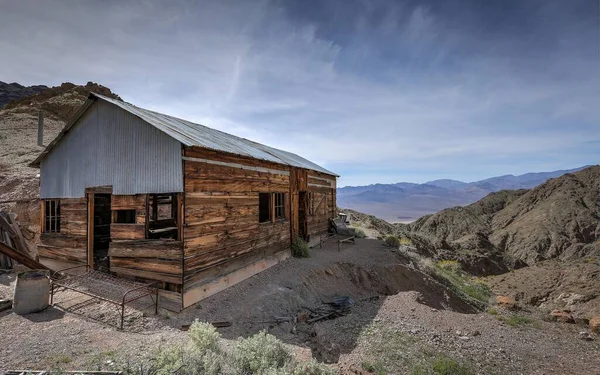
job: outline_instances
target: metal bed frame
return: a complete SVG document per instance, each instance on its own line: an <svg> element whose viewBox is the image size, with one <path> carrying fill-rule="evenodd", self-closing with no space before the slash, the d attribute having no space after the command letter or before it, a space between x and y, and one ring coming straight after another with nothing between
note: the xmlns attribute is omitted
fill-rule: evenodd
<svg viewBox="0 0 600 375"><path fill-rule="evenodd" d="M74 266L53 272L51 279L51 289L50 304L53 305L53 300L56 289L63 288L71 290L109 303L117 306L120 311L120 324L119 329L123 330L126 304L140 299L147 296L151 297L155 310L155 314L158 314L158 291L157 282L147 284L128 280L114 276L108 273L93 269L87 265ZM71 270L85 267L85 272L78 274L66 273Z"/></svg>

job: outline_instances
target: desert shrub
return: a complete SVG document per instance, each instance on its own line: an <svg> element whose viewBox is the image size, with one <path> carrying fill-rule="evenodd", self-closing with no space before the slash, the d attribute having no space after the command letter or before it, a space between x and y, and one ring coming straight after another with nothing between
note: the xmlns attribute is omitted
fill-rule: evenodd
<svg viewBox="0 0 600 375"><path fill-rule="evenodd" d="M151 370L153 374L160 375L170 375L176 372L181 370L184 366L183 355L183 351L182 347L178 346L169 346L165 348L159 348L154 356L154 360L151 366Z"/></svg>
<svg viewBox="0 0 600 375"><path fill-rule="evenodd" d="M385 244L390 247L397 248L400 246L400 241L396 236L392 235L389 235L385 240Z"/></svg>
<svg viewBox="0 0 600 375"><path fill-rule="evenodd" d="M539 326L539 323L532 319L528 317L520 315L512 315L508 317L500 317L497 319L503 322L512 327L516 327L524 325L533 325L534 327Z"/></svg>
<svg viewBox="0 0 600 375"><path fill-rule="evenodd" d="M188 335L193 346L195 350L202 354L206 353L208 351L218 352L219 348L218 344L220 336L219 332L216 329L212 324L196 320L190 327Z"/></svg>
<svg viewBox="0 0 600 375"><path fill-rule="evenodd" d="M273 336L262 331L250 337L239 339L232 353L234 366L241 374L266 374L269 370L282 368L291 358L290 354L286 351L282 343Z"/></svg>
<svg viewBox="0 0 600 375"><path fill-rule="evenodd" d="M434 374L439 375L470 375L474 373L466 364L461 364L455 360L450 358L442 357L435 360L432 365L432 369Z"/></svg>
<svg viewBox="0 0 600 375"><path fill-rule="evenodd" d="M365 231L363 229L359 228L354 228L355 230L355 236L358 238L365 238L367 237Z"/></svg>
<svg viewBox="0 0 600 375"><path fill-rule="evenodd" d="M219 353L213 352L211 349L201 354L196 348L190 348L185 354L183 371L178 372L181 375L188 374L193 375L197 374L210 375L217 375L222 373L222 368L221 364L224 360L224 357Z"/></svg>
<svg viewBox="0 0 600 375"><path fill-rule="evenodd" d="M500 313L494 308L489 308L487 311L488 314L494 316L498 315Z"/></svg>
<svg viewBox="0 0 600 375"><path fill-rule="evenodd" d="M297 237L292 244L291 248L292 254L292 256L299 258L306 258L310 257L309 248L308 244L302 239L298 237Z"/></svg>
<svg viewBox="0 0 600 375"><path fill-rule="evenodd" d="M411 239L407 237L402 237L398 240L400 240L400 245L403 246L413 246L413 243Z"/></svg>
<svg viewBox="0 0 600 375"><path fill-rule="evenodd" d="M333 370L325 365L320 363L314 359L309 360L311 361L296 364L292 372L293 375L333 375L337 372Z"/></svg>
<svg viewBox="0 0 600 375"><path fill-rule="evenodd" d="M457 261L453 260L443 260L438 262L438 266L442 269L446 270L451 272L458 273L462 272L462 268L461 264Z"/></svg>

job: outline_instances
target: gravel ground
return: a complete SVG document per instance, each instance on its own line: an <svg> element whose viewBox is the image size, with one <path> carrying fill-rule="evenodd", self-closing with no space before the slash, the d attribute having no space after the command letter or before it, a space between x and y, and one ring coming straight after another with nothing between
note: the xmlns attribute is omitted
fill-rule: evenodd
<svg viewBox="0 0 600 375"><path fill-rule="evenodd" d="M107 369L142 356L149 356L156 347L185 341L186 335L180 328L196 319L211 321L230 321L232 326L220 329L225 346L233 339L266 329L291 347L297 357L307 358L311 355L339 369L342 374L370 373L365 369L401 374L418 365L427 365L434 358L444 355L468 364L479 374L597 374L600 367L600 338L590 341L581 340L578 333L585 329L575 325L540 321L533 313L519 312L532 320L513 328L497 318L511 315L500 310L500 316L474 312L470 307L424 275L406 266L406 261L374 240L358 240L356 245L345 245L339 253L335 244L315 251L309 259L289 259L178 314L161 311L158 317L138 307L129 309L125 331L118 331L114 326L117 314L113 307L67 292L59 292L56 306L39 313L20 317L9 311L0 313L0 326L3 333L0 337L0 370L23 368ZM355 302L346 316L310 324L293 322L301 313L320 309L335 295L350 296ZM14 274L0 275L0 296L10 294ZM276 323L274 317L292 317L290 322Z"/></svg>

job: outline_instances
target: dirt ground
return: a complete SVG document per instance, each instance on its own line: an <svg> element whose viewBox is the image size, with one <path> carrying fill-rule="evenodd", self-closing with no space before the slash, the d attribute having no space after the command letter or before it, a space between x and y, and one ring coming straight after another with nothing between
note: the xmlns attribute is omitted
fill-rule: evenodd
<svg viewBox="0 0 600 375"><path fill-rule="evenodd" d="M149 301L129 309L124 332L116 329L118 314L114 307L63 290L57 294L56 305L40 313L18 316L10 311L0 312L0 370L15 369L111 369L150 356L157 347L180 343L187 339L181 327L196 320L232 322L230 327L220 328L224 345L231 345L231 340L266 330L287 344L300 359L316 358L338 369L341 374L370 373L365 370L394 374L404 373L437 357L446 356L468 364L479 374L597 374L600 367L600 338L593 335L593 341L580 340L579 332L586 329L576 325L541 321L534 312L519 312L528 317L527 323L510 326L497 318L510 313L500 311L500 316L477 312L435 281L408 266L407 261L375 240L364 240L343 246L341 252L334 243L313 251L309 259L289 259L178 314L162 311L156 316L142 306ZM293 323L300 314L318 311L336 296L349 296L353 302L345 316L313 323ZM0 297L10 296L14 273L0 275ZM291 317L290 322L276 323L277 318Z"/></svg>

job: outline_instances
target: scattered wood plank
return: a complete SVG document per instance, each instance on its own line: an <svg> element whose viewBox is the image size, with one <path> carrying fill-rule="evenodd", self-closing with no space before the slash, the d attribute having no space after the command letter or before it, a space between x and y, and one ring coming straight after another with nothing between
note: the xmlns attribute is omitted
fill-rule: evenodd
<svg viewBox="0 0 600 375"><path fill-rule="evenodd" d="M0 242L0 253L6 255L16 261L31 269L39 269L50 270L49 268L42 264L30 258L26 255L21 253L10 247Z"/></svg>

